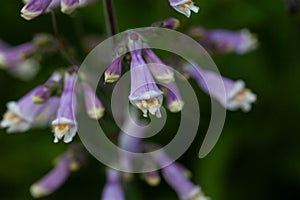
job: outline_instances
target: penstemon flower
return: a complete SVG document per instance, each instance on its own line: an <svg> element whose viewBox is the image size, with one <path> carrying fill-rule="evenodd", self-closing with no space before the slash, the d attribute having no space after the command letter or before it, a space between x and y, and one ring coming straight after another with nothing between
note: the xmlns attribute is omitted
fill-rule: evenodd
<svg viewBox="0 0 300 200"><path fill-rule="evenodd" d="M83 152L82 147L77 145L73 145L63 154L57 158L55 167L48 173L42 178L31 186L30 189L31 195L36 198L38 198L46 196L51 194L54 192L64 184L68 178L71 172L72 171L76 171L83 163L84 162L83 157Z"/></svg>
<svg viewBox="0 0 300 200"><path fill-rule="evenodd" d="M23 18L27 20L31 20L48 11L61 5L61 11L66 14L71 14L76 8L84 6L93 2L95 2L95 0L28 0L22 0L25 4L21 11L21 15Z"/></svg>
<svg viewBox="0 0 300 200"><path fill-rule="evenodd" d="M114 59L111 65L106 69L105 74L105 83L113 83L119 79L121 75L122 61L122 57L118 57Z"/></svg>
<svg viewBox="0 0 300 200"><path fill-rule="evenodd" d="M52 1L53 0L31 0L22 8L21 13L21 15L24 19L29 20L30 20L44 13L47 9Z"/></svg>
<svg viewBox="0 0 300 200"><path fill-rule="evenodd" d="M123 190L120 183L120 173L117 171L113 169L107 169L107 182L104 187L102 194L102 200L124 200L125 198Z"/></svg>
<svg viewBox="0 0 300 200"><path fill-rule="evenodd" d="M179 91L175 82L172 82L166 85L167 95L167 105L168 109L172 112L180 112L182 109L184 104L181 98Z"/></svg>
<svg viewBox="0 0 300 200"><path fill-rule="evenodd" d="M28 42L30 43L25 43L18 46L12 47L5 46L5 48L0 49L0 67L6 70L11 74L24 80L28 80L35 76L40 67L40 63L32 56L37 50L37 46L32 42Z"/></svg>
<svg viewBox="0 0 300 200"><path fill-rule="evenodd" d="M170 5L177 11L183 14L187 17L190 17L191 13L191 11L196 12L194 13L198 13L199 9L199 7L195 6L193 1L191 0L169 0Z"/></svg>
<svg viewBox="0 0 300 200"><path fill-rule="evenodd" d="M62 76L60 73L56 72L54 72L51 77L47 80L45 84L35 92L32 98L32 101L35 103L44 103L50 99L57 91L61 86Z"/></svg>
<svg viewBox="0 0 300 200"><path fill-rule="evenodd" d="M195 185L189 180L181 173L181 169L175 164L172 164L162 169L162 174L167 183L174 189L181 200L207 200L210 199L206 197L203 193L201 189L201 187Z"/></svg>
<svg viewBox="0 0 300 200"><path fill-rule="evenodd" d="M157 56L150 48L146 48L143 52L146 60L151 72L157 81L162 82L160 83L168 84L171 82L175 81L173 71L160 60Z"/></svg>
<svg viewBox="0 0 300 200"><path fill-rule="evenodd" d="M247 29L243 29L238 31L232 31L219 29L215 30L205 30L204 28L200 27L195 27L190 30L190 35L200 38L200 43L201 43L210 50L222 53L227 53L234 52L238 54L244 54L248 52L257 48L258 44L257 38Z"/></svg>
<svg viewBox="0 0 300 200"><path fill-rule="evenodd" d="M131 91L129 97L130 102L137 107L143 112L143 116L146 117L148 112L157 117L161 117L160 108L162 104L163 99L162 92L157 86L145 62L142 57L142 50L135 50L131 52L131 65L130 69L131 77Z"/></svg>
<svg viewBox="0 0 300 200"><path fill-rule="evenodd" d="M58 103L56 100L48 102L47 104L43 104L39 105L33 103L32 100L33 95L41 88L41 86L37 87L27 94L17 102L12 101L7 103L8 111L4 115L3 119L0 124L1 128L8 128L7 131L8 133L19 132L24 132L34 127L38 127L42 124L44 125L45 118L43 117L44 111L49 109L54 110L57 108ZM47 112L47 118L51 117L51 113Z"/></svg>
<svg viewBox="0 0 300 200"><path fill-rule="evenodd" d="M245 83L242 81L234 81L227 78L222 77L211 71L196 68L192 65L186 65L183 70L188 73L191 77L195 79L200 87L206 92L208 93L222 104L226 108L233 111L240 108L247 113L251 108L251 104L256 101L256 95L251 92L250 90L245 88ZM225 88L225 92L226 96L222 95L222 89L220 84L216 84L221 80ZM210 85L211 88L213 88L213 91L208 91L207 85Z"/></svg>
<svg viewBox="0 0 300 200"><path fill-rule="evenodd" d="M90 118L99 120L104 114L105 108L104 108L102 103L93 90L89 84L84 82L85 83L82 83L83 90L85 99L86 111Z"/></svg>
<svg viewBox="0 0 300 200"><path fill-rule="evenodd" d="M58 141L62 139L66 143L67 143L71 142L76 133L76 124L75 115L74 117L76 110L76 98L74 92L77 77L77 73L73 72L66 72L64 78L64 89L61 95L60 104L60 105L57 111L57 115L55 120L52 123L54 134L54 143L60 142Z"/></svg>
<svg viewBox="0 0 300 200"><path fill-rule="evenodd" d="M193 183L186 177L185 170L182 166L177 163L173 163L161 169L161 172L163 177L168 184L174 189L178 196L181 200L208 200L211 198L206 197L202 191L200 186L198 186ZM166 152L160 152L160 153L156 155L154 159L155 159L159 166L164 166L166 162L170 162L170 158L164 153Z"/></svg>
<svg viewBox="0 0 300 200"><path fill-rule="evenodd" d="M180 26L180 21L178 19L174 18L169 18L161 21L155 22L150 26L154 27L158 27L171 29L175 30L176 29Z"/></svg>

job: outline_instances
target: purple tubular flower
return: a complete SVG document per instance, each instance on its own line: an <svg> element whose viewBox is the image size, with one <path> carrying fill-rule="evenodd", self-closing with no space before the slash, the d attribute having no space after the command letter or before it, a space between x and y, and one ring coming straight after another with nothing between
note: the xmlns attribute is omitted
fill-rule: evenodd
<svg viewBox="0 0 300 200"><path fill-rule="evenodd" d="M75 85L77 77L77 73L68 74L70 73L65 73L64 82L64 88L63 92L61 96L60 105L57 111L57 115L55 120L52 123L54 134L54 143L56 143L63 138L64 142L67 143L71 142L76 133L76 126L75 113L76 103L75 90Z"/></svg>
<svg viewBox="0 0 300 200"><path fill-rule="evenodd" d="M192 0L169 0L170 5L177 11L183 14L187 17L190 17L191 13L191 11L196 12L194 13L198 13L199 9L199 7L195 6Z"/></svg>
<svg viewBox="0 0 300 200"><path fill-rule="evenodd" d="M122 189L120 182L120 173L117 171L112 169L108 169L107 172L107 182L104 187L102 194L102 200L123 200L125 199L123 190Z"/></svg>
<svg viewBox="0 0 300 200"><path fill-rule="evenodd" d="M118 57L116 58L115 58L110 66L106 69L105 74L105 83L113 83L118 80L121 75L122 63L122 57Z"/></svg>
<svg viewBox="0 0 300 200"><path fill-rule="evenodd" d="M167 84L174 81L174 74L172 70L162 62L150 48L146 48L143 52L149 68L156 80L162 83Z"/></svg>
<svg viewBox="0 0 300 200"><path fill-rule="evenodd" d="M21 16L25 19L28 20L31 20L36 17L44 13L47 9L52 1L53 0L31 0L22 8L21 12Z"/></svg>
<svg viewBox="0 0 300 200"><path fill-rule="evenodd" d="M56 167L52 170L44 177L40 180L32 185L30 188L31 195L36 198L39 198L51 194L59 188L60 188L62 184L66 181L70 174L70 166L71 160L69 156L65 155L60 158L58 163Z"/></svg>
<svg viewBox="0 0 300 200"><path fill-rule="evenodd" d="M43 107L41 111L36 117L35 120L32 125L32 128L46 127L50 125L52 120L54 120L56 116L56 113L60 103L60 98L58 97L51 97L48 101L41 105L43 106Z"/></svg>
<svg viewBox="0 0 300 200"><path fill-rule="evenodd" d="M244 54L248 52L257 48L258 44L256 37L250 33L248 29L243 29L239 31L237 31L217 30L207 31L203 37L203 41L211 46L218 51L222 53L234 52L238 54Z"/></svg>
<svg viewBox="0 0 300 200"><path fill-rule="evenodd" d="M31 78L35 75L39 68L39 62L33 58L27 58L31 55L36 51L36 46L32 43L27 43L14 47L9 47L2 49L0 49L0 67L1 67L7 70L11 74L24 80L27 80Z"/></svg>
<svg viewBox="0 0 300 200"><path fill-rule="evenodd" d="M1 129L2 128L8 128L7 131L8 133L19 132L24 132L31 128L36 118L43 108L45 106L41 105L37 105L32 102L32 97L35 92L40 89L40 85L39 87L37 87L27 94L17 102L11 101L13 102L8 102L7 105L8 110L4 115L3 119L0 124Z"/></svg>
<svg viewBox="0 0 300 200"><path fill-rule="evenodd" d="M175 82L172 82L166 85L167 95L167 106L170 111L175 113L176 112L180 112L182 109L184 104L181 98L179 91Z"/></svg>
<svg viewBox="0 0 300 200"><path fill-rule="evenodd" d="M14 66L19 63L19 62L24 60L27 56L31 55L36 49L35 45L32 43L25 43L18 46L5 48L4 49L0 49L0 66L6 67L10 67Z"/></svg>
<svg viewBox="0 0 300 200"><path fill-rule="evenodd" d="M185 176L181 173L181 169L175 164L172 164L162 169L162 174L167 183L174 189L181 200L208 200L208 199L202 192L200 187L193 184L191 181L184 177Z"/></svg>
<svg viewBox="0 0 300 200"><path fill-rule="evenodd" d="M32 100L35 103L45 103L53 94L56 88L57 90L59 86L59 83L62 79L62 77L60 73L56 72L54 72L51 76L41 88L33 95Z"/></svg>
<svg viewBox="0 0 300 200"><path fill-rule="evenodd" d="M210 199L206 197L202 192L200 187L193 184L190 180L186 178L182 172L182 167L180 166L176 163L173 163L167 166L162 169L161 168L162 175L165 180L175 191L181 200L207 200ZM156 155L155 159L157 163L161 166L164 166L166 162L170 162L170 158L163 152L159 153L161 154Z"/></svg>
<svg viewBox="0 0 300 200"><path fill-rule="evenodd" d="M131 77L131 91L129 97L130 102L141 110L142 110L144 117L147 117L148 110L152 115L156 115L157 118L161 117L160 108L162 104L163 99L162 92L157 86L146 64L143 59L141 50L132 50L131 53L131 65L130 69Z"/></svg>
<svg viewBox="0 0 300 200"><path fill-rule="evenodd" d="M135 153L143 152L142 151L142 139L144 135L146 129L144 127L142 121L138 121L138 123L136 118L129 118L125 120L125 121L122 125L121 131L119 135L118 144L120 148L125 150L120 152L120 163L122 168L126 170L123 170L127 172L133 170L134 157L126 152ZM131 174L127 173L123 175L127 178L131 178ZM136 116L137 112L136 112L134 116ZM133 134L135 135L130 135Z"/></svg>
<svg viewBox="0 0 300 200"><path fill-rule="evenodd" d="M251 92L250 90L245 88L245 84L242 80L234 81L227 78L222 77L214 72L197 68L192 65L186 65L183 70L188 73L191 77L195 79L200 87L207 93L217 100L222 105L229 110L233 111L241 108L244 112L250 111L251 107L251 103L256 102L256 95ZM218 84L221 80L224 85L225 91L225 95L222 95L223 85ZM213 87L213 91L208 91L207 85L209 84L212 89Z"/></svg>
<svg viewBox="0 0 300 200"><path fill-rule="evenodd" d="M61 0L61 11L66 14L70 14L71 13L77 8L79 4L79 0Z"/></svg>
<svg viewBox="0 0 300 200"><path fill-rule="evenodd" d="M84 94L86 109L87 113L91 119L101 119L104 114L105 108L104 108L102 103L93 90L90 85L86 83L82 83L83 90Z"/></svg>
<svg viewBox="0 0 300 200"><path fill-rule="evenodd" d="M171 29L175 30L176 29L180 26L180 21L178 19L174 18L167 18L167 19L153 23L151 26L154 27L159 27L164 28Z"/></svg>

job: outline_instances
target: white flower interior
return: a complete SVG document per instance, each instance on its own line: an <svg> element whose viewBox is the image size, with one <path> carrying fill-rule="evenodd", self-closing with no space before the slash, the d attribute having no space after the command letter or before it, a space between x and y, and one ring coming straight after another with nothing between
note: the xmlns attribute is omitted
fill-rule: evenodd
<svg viewBox="0 0 300 200"><path fill-rule="evenodd" d="M174 5L173 7L175 10L183 14L187 17L190 17L191 13L191 11L196 12L194 13L198 13L199 9L199 7L194 5L193 1L189 1L185 2L180 3L182 4Z"/></svg>
<svg viewBox="0 0 300 200"><path fill-rule="evenodd" d="M130 98L131 103L136 106L143 112L143 116L146 117L147 117L148 110L152 115L154 115L159 118L161 117L160 107L161 107L163 99L162 92L152 91L150 91L145 93L139 97L134 98Z"/></svg>
<svg viewBox="0 0 300 200"><path fill-rule="evenodd" d="M182 110L184 104L183 101L177 100L172 101L168 106L168 109L172 112L174 113L179 112Z"/></svg>
<svg viewBox="0 0 300 200"><path fill-rule="evenodd" d="M31 20L40 15L41 13L40 11L36 12L30 11L26 9L26 6L24 6L21 11L21 17L22 17L27 20Z"/></svg>
<svg viewBox="0 0 300 200"><path fill-rule="evenodd" d="M4 128L8 128L7 131L8 133L19 132L24 132L28 130L31 126L31 121L33 120L28 119L22 114L18 105L16 102L10 102L7 104L8 110L5 114L4 113L3 119L0 124L1 127Z"/></svg>
<svg viewBox="0 0 300 200"><path fill-rule="evenodd" d="M245 88L245 85L243 81L237 81L234 86L230 93L228 94L227 99L227 107L228 109L233 111L238 109L240 108L245 112L246 112L250 111L251 107L251 104L255 102L257 98L255 94L253 93L249 89Z"/></svg>
<svg viewBox="0 0 300 200"><path fill-rule="evenodd" d="M74 121L70 119L65 118L61 117L63 118L58 118L52 122L53 129L54 135L54 143L58 143L59 141L59 140L63 139L64 142L67 143L71 142L76 133L76 126Z"/></svg>
<svg viewBox="0 0 300 200"><path fill-rule="evenodd" d="M93 119L97 119L97 120L103 117L105 109L102 107L94 107L93 109L88 111L88 113L89 117Z"/></svg>

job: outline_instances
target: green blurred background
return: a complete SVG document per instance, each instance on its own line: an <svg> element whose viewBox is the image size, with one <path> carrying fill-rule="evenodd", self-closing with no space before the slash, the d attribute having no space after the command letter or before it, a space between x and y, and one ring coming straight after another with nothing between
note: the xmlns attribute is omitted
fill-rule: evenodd
<svg viewBox="0 0 300 200"><path fill-rule="evenodd" d="M246 114L241 112L228 112L225 126L220 139L211 153L203 159L198 159L198 151L203 137L201 128L198 136L193 145L179 161L186 165L193 173L193 181L201 185L203 189L213 200L293 199L300 199L300 90L299 86L300 70L300 14L290 15L287 11L283 0L203 0L194 2L202 8L198 14L193 14L191 19L187 19L170 8L167 0L115 0L115 7L120 31L132 28L148 26L153 22L169 17L176 17L181 20L184 29L198 24L210 29L222 28L235 30L247 27L253 32L257 34L260 44L259 49L242 56L233 54L225 55L218 55L213 57L222 74L234 79L244 79L247 84L258 96L258 100L251 112ZM0 200L22 200L33 199L30 195L28 189L30 185L51 169L52 160L68 146L62 143L55 145L51 142L53 138L51 130L36 130L24 133L9 135L0 130ZM1 0L0 5L0 39L4 40L13 45L19 44L31 40L36 33L45 32L52 33L50 14L44 15L32 21L28 22L19 17L19 12L22 6L21 0L15 1ZM69 43L78 46L82 35L91 34L102 36L106 33L102 2L78 10L72 17L64 15L57 11L58 26L61 34ZM63 187L51 196L42 199L58 200L63 199L100 199L102 189L105 179L103 166L92 158L89 164L73 174ZM36 78L30 82L22 82L10 76L4 71L0 71L0 114L6 111L5 102L18 99L34 86L43 82L51 72L55 68L68 64L57 55L48 58L42 62L43 68ZM159 187L151 187L135 178L132 183L125 185L127 199L177 199L176 195L163 181ZM200 103L207 103L207 97L199 90ZM210 117L204 113L200 127L205 127L205 123Z"/></svg>

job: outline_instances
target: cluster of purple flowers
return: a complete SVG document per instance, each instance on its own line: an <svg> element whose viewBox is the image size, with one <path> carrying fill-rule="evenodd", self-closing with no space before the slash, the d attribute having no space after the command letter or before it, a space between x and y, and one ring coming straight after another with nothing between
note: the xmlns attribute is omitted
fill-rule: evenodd
<svg viewBox="0 0 300 200"><path fill-rule="evenodd" d="M3 128L7 128L7 133L24 132L31 128L40 127L45 127L51 123L54 134L54 142L56 143L62 139L66 143L71 142L76 133L76 121L75 117L76 109L76 103L75 86L78 76L76 67L71 67L64 72L54 72L46 82L42 85L38 86L31 91L19 100L17 102L13 101L7 103L7 112L5 113L0 125ZM99 119L103 116L104 108L100 100L95 94L88 83L82 80L81 86L84 91L87 115L94 119Z"/></svg>
<svg viewBox="0 0 300 200"><path fill-rule="evenodd" d="M7 110L0 124L0 128L7 128L7 133L24 132L32 128L51 126L55 144L62 140L66 143L70 143L76 134L77 128L76 113L78 109L77 98L75 92L75 86L79 86L84 96L86 113L91 119L98 120L103 117L105 108L93 89L83 75L79 74L77 66L72 66L66 69L54 71L45 83L36 87L17 101L7 102ZM128 98L129 102L140 110L145 118L149 113L159 118L161 117L161 108L165 97L168 110L175 113L180 112L184 107L184 103L181 97L172 68L167 66L148 45L139 34L133 31L129 31L124 39L117 47L112 62L107 68L104 74L104 80L106 84L114 83L121 77L126 51L130 57L130 73L131 89ZM240 108L244 111L250 111L252 103L256 101L256 95L245 87L245 83L241 80L236 81L220 76L214 72L202 69L187 62L179 69L188 76L196 80L200 88L209 94L228 110L236 110ZM12 48L4 42L0 42L0 66L16 76L25 79L32 77L39 66L39 54L53 48L53 38L39 36L32 41ZM200 27L190 29L189 34L195 38L212 53L217 52L225 53L232 52L243 54L257 47L257 40L248 30L244 29L240 31L216 30L206 30ZM33 184L30 189L32 196L38 198L52 193L64 183L72 171L78 169L85 161L85 152L82 145L72 144L68 150L59 157L53 170L40 180ZM200 187L191 182L188 170L178 163L174 162L170 165L159 170L142 174L143 179L152 186L158 185L162 176L165 180L176 192L181 200L208 200ZM93 2L95 0L24 0L25 5L21 11L21 17L30 20L59 6L59 4L63 13L70 14L77 8ZM126 199L121 184L127 174L111 169L107 169L107 181L102 194L102 200L119 200ZM121 132L119 136L119 142L121 147L133 152L152 151L155 145L143 143L142 139L129 136ZM189 18L192 12L198 13L199 9L191 0L169 0L170 5L176 10ZM151 24L151 26L175 29L179 26L179 20L172 18ZM162 166L171 159L164 152L153 158L158 166ZM224 83L226 98L220 94L221 87L215 83L221 80ZM135 132L142 131L130 127L130 131ZM212 86L213 90L208 91L207 85ZM130 126L125 122L124 126Z"/></svg>
<svg viewBox="0 0 300 200"><path fill-rule="evenodd" d="M42 14L51 10L59 6L60 4L61 10L62 12L66 14L70 14L78 7L84 6L91 3L95 2L95 0L23 0L25 4L21 11L21 15L24 19L29 20L31 20Z"/></svg>

